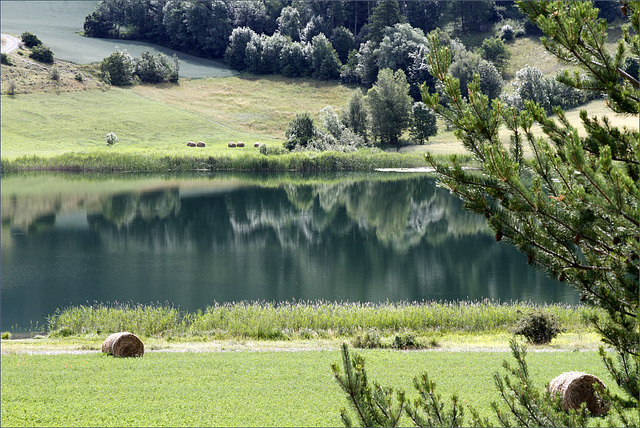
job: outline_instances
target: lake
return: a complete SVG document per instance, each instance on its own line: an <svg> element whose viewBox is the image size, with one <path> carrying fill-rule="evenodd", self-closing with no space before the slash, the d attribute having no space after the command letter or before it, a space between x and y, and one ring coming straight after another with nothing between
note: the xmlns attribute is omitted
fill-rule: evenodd
<svg viewBox="0 0 640 428"><path fill-rule="evenodd" d="M461 210L461 202L437 186L434 178L425 174L376 173L308 175L292 174L193 173L180 175L27 173L2 175L1 199L2 225L1 250L2 331L34 330L46 325L46 316L71 305L120 302L173 305L185 311L203 309L215 302L252 301L299 301L309 300L371 302L481 300L578 303L579 295L568 286L551 279L526 265L526 257L509 245L496 242L483 217Z"/></svg>

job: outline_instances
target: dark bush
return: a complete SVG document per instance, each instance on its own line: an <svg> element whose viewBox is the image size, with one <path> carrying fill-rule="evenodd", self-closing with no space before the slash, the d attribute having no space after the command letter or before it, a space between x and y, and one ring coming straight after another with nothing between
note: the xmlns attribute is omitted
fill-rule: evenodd
<svg viewBox="0 0 640 428"><path fill-rule="evenodd" d="M373 329L367 331L363 336L359 335L354 339L352 343L354 347L359 348L367 348L371 349L383 347L380 334L377 330Z"/></svg>
<svg viewBox="0 0 640 428"><path fill-rule="evenodd" d="M36 46L41 45L42 43L37 36L33 34L28 32L24 32L21 36L22 43L28 48L32 48Z"/></svg>
<svg viewBox="0 0 640 428"><path fill-rule="evenodd" d="M14 64L13 63L11 59L7 54L3 53L1 55L1 64L10 66Z"/></svg>
<svg viewBox="0 0 640 428"><path fill-rule="evenodd" d="M540 311L536 311L526 315L516 322L516 326L514 330L514 334L523 336L530 342L534 344L547 344L560 333L565 329L561 329L555 316Z"/></svg>
<svg viewBox="0 0 640 428"><path fill-rule="evenodd" d="M514 39L515 37L515 32L512 26L510 25L505 25L501 28L500 33L500 38L505 41L510 41Z"/></svg>
<svg viewBox="0 0 640 428"><path fill-rule="evenodd" d="M29 56L31 58L37 61L45 63L54 63L54 55L50 48L44 45L40 44L34 47L33 47Z"/></svg>
<svg viewBox="0 0 640 428"><path fill-rule="evenodd" d="M402 333L404 334L396 335L393 344L393 348L406 350L407 349L416 349L421 348L420 344L413 334L409 333Z"/></svg>
<svg viewBox="0 0 640 428"><path fill-rule="evenodd" d="M107 83L117 86L127 86L133 84L134 64L133 58L125 51L117 50L108 57L104 58L100 64L100 72L101 70L103 80Z"/></svg>
<svg viewBox="0 0 640 428"><path fill-rule="evenodd" d="M289 150L293 150L297 146L305 147L313 137L315 128L313 120L307 112L299 113L290 121L285 134L287 138L287 141L284 146Z"/></svg>

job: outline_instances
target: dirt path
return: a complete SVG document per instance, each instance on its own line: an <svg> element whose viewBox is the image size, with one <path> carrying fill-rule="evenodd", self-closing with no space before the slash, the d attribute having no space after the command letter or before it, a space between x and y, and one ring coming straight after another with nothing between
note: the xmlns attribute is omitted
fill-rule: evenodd
<svg viewBox="0 0 640 428"><path fill-rule="evenodd" d="M15 50L19 47L20 41L21 40L17 38L3 33L1 36L3 40L3 42L1 48L1 53L9 53Z"/></svg>

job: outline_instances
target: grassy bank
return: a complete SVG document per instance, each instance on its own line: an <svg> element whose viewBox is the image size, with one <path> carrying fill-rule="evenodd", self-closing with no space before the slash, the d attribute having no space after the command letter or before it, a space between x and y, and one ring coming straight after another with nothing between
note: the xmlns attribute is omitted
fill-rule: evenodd
<svg viewBox="0 0 640 428"><path fill-rule="evenodd" d="M1 159L1 172L36 170L50 170L92 172L173 172L201 170L206 171L292 171L309 172L332 171L372 171L378 168L407 168L427 166L423 155L419 153L407 154L392 153L370 150L346 153L332 152L299 152L274 155L262 155L254 148L230 149L225 153L211 155L210 152L202 151L195 155L176 153L159 153L155 151L137 152L124 152L106 147L88 153L68 153L50 156L27 155L14 159ZM244 153L239 155L238 151L243 149ZM192 149L192 153L198 149Z"/></svg>
<svg viewBox="0 0 640 428"><path fill-rule="evenodd" d="M32 355L3 355L1 362L1 417L3 426L341 426L339 410L348 404L332 376L330 364L342 361L339 350L298 352L201 352L197 353L147 352L142 358L120 359L109 357L98 351L84 354ZM379 350L362 350L369 377L382 385L405 389L410 400L417 396L411 380L425 371L437 384L437 390L447 401L451 394L457 393L464 408L467 404L479 409L481 415L493 418L490 401L500 401L491 376L496 372L504 373L501 362L512 359L507 352L399 352ZM531 352L527 358L531 377L539 388L562 372L573 370L585 371L602 378L615 393L618 389L609 379L597 353L590 352Z"/></svg>
<svg viewBox="0 0 640 428"><path fill-rule="evenodd" d="M260 339L276 340L349 337L371 330L390 334L405 332L434 336L443 333L508 333L524 314L537 310L541 310L555 316L563 328L571 332L585 332L590 329L584 318L599 312L596 308L584 306L574 307L558 304L542 306L522 303L501 303L486 300L481 302L370 304L352 303L305 302L273 304L265 302L217 304L197 313L187 313L170 306L130 305L126 304L79 306L64 309L48 317L48 329L53 337L87 334L102 335L125 330L147 337L158 336L190 340L194 337L206 339Z"/></svg>

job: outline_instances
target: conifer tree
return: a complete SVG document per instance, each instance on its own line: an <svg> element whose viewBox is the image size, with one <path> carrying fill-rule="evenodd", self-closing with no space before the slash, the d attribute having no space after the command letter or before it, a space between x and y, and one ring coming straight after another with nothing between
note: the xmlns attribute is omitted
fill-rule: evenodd
<svg viewBox="0 0 640 428"><path fill-rule="evenodd" d="M639 347L638 316L638 252L639 246L638 131L614 127L606 118L588 117L586 110L579 113L588 136L582 138L560 108L555 109L557 120L549 118L542 107L532 102L526 102L524 111L517 111L496 100L490 103L488 97L480 92L478 75L469 89L468 102L460 93L459 82L448 74L451 55L447 47L432 50L429 56L432 73L442 84L450 101L446 107L439 103L438 95L423 90L423 101L454 127L456 135L479 163L480 173L462 169L453 156L449 162L442 162L430 156L426 159L436 170L441 184L463 200L467 209L484 215L495 232L495 238L514 245L528 256L529 263L579 290L585 299L606 309L608 318L592 320L604 343L615 350L618 360L617 364L601 350L607 369L632 401L638 404L638 363ZM573 1L569 2L520 2L519 7L548 35L541 40L546 49L561 60L579 66L586 74L564 72L559 78L561 82L578 89L602 92L614 113L638 115L638 81L622 69L625 58L638 55L638 35L626 31L615 52L609 52L605 46L607 22L598 18L598 11L591 2ZM638 29L638 2L623 2L634 28ZM504 125L511 133L509 144L501 142L498 131ZM532 128L535 122L541 126L544 136L534 135ZM523 157L523 146L529 144L532 156ZM431 46L439 46L437 35L433 34Z"/></svg>

